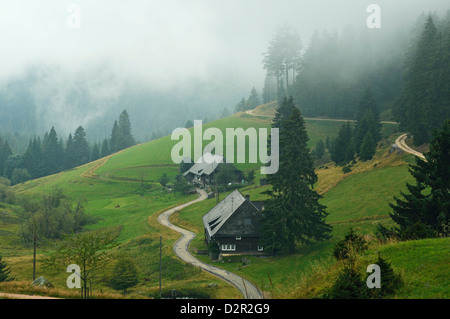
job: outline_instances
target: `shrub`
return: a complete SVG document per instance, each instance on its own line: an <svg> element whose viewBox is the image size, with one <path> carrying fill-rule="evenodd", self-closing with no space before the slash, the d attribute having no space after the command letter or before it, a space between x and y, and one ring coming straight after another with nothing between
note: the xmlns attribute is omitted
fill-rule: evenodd
<svg viewBox="0 0 450 319"><path fill-rule="evenodd" d="M381 288L375 288L370 290L370 298L382 298L394 294L397 290L403 284L402 275L395 273L392 267L390 262L385 259L378 253L378 259L373 263L380 267L381 281Z"/></svg>
<svg viewBox="0 0 450 319"><path fill-rule="evenodd" d="M350 230L341 241L339 241L334 245L333 252L334 257L339 260L347 259L353 255L351 254L360 253L368 248L367 243L363 236L358 234L351 228Z"/></svg>
<svg viewBox="0 0 450 319"><path fill-rule="evenodd" d="M368 294L369 295L367 286L363 276L362 275L354 264L350 264L345 266L339 273L337 278L328 292L325 296L325 298L332 299L363 299L368 298Z"/></svg>

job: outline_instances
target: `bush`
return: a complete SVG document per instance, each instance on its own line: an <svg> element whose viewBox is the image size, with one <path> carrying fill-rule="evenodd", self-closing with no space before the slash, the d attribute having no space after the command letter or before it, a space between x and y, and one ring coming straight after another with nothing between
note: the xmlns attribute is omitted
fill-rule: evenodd
<svg viewBox="0 0 450 319"><path fill-rule="evenodd" d="M118 260L114 268L113 272L113 276L110 282L111 287L115 290L120 290L124 293L126 293L128 288L136 286L138 282L138 272L133 260L129 258L122 257L122 258Z"/></svg>
<svg viewBox="0 0 450 319"><path fill-rule="evenodd" d="M382 298L393 294L400 288L403 283L402 277L400 274L396 274L393 269L390 262L385 259L378 253L378 259L372 264L376 264L380 267L381 279L381 288L374 288L370 290L370 298Z"/></svg>
<svg viewBox="0 0 450 319"><path fill-rule="evenodd" d="M367 286L363 276L358 270L355 265L346 265L339 273L336 280L328 292L325 296L325 298L332 299L364 299L368 298L369 294Z"/></svg>
<svg viewBox="0 0 450 319"><path fill-rule="evenodd" d="M367 243L362 236L358 234L351 228L350 230L341 241L339 241L334 245L333 252L334 257L339 260L349 259L353 254L360 253L368 248Z"/></svg>
<svg viewBox="0 0 450 319"><path fill-rule="evenodd" d="M404 241L405 240L415 240L429 238L433 238L438 237L438 233L429 226L425 225L421 221L417 221L416 223L410 226L403 229L399 234L400 239Z"/></svg>
<svg viewBox="0 0 450 319"><path fill-rule="evenodd" d="M351 169L349 165L346 166L345 165L342 169L342 172L345 174L351 172Z"/></svg>

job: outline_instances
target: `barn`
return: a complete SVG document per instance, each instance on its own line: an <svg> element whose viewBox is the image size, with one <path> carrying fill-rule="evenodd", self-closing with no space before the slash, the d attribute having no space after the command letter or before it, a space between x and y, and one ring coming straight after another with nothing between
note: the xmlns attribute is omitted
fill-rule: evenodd
<svg viewBox="0 0 450 319"><path fill-rule="evenodd" d="M259 201L255 202L251 202L249 196L244 196L239 190L235 190L203 216L203 220L205 235L205 239L208 246L212 242L217 243L220 254L263 254L263 248L259 244L260 231L259 226L259 218L262 210L264 210L264 202Z"/></svg>

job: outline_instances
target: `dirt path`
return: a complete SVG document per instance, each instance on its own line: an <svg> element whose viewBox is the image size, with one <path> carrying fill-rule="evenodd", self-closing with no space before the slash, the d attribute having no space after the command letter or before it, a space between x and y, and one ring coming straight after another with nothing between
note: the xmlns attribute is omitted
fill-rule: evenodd
<svg viewBox="0 0 450 319"><path fill-rule="evenodd" d="M314 118L304 117L305 120L311 120L326 121L345 122L354 122L354 120L342 119L321 118ZM254 112L255 110L254 108L253 110L249 110L245 111L245 113L253 116L264 117L271 118L274 116L269 115L259 114ZM380 123L385 124L398 124L397 122L391 121L380 121Z"/></svg>
<svg viewBox="0 0 450 319"><path fill-rule="evenodd" d="M425 158L423 154L414 150L407 145L406 142L407 135L406 133L401 135L396 139L395 143L399 148L408 153L412 154L421 158L425 160Z"/></svg>
<svg viewBox="0 0 450 319"><path fill-rule="evenodd" d="M190 243L196 235L192 232L174 225L169 220L170 215L192 204L207 199L206 191L198 189L198 192L200 196L198 199L192 201L165 211L158 216L158 222L163 225L181 234L183 236L174 244L173 249L174 253L181 259L214 275L232 284L241 291L245 298L250 299L261 299L262 295L259 289L253 284L239 276L217 267L206 264L195 258L189 251L188 247Z"/></svg>
<svg viewBox="0 0 450 319"><path fill-rule="evenodd" d="M13 299L59 299L61 298L50 297L34 295L13 294L11 294L13 293L0 293L0 298Z"/></svg>

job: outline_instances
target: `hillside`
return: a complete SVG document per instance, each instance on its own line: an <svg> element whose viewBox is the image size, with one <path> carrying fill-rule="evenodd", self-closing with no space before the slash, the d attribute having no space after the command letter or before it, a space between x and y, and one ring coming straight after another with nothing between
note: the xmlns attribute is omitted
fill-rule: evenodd
<svg viewBox="0 0 450 319"><path fill-rule="evenodd" d="M157 182L164 172L173 180L180 168L170 160L171 148L177 143L168 136L121 151L111 156L58 174L27 182L13 187L18 194L38 195L57 187L62 188L69 198L84 198L86 211L100 220L89 229L117 226L121 226L120 243L121 251L129 253L136 258L141 273L140 296L150 296L156 292L158 273L158 238L161 234L164 239L164 254L166 271L163 277L164 289L184 290L188 281L192 288L191 293L204 293L213 298L234 298L239 296L238 292L227 284L220 284L218 290L210 291L206 287L209 282L221 282L217 279L177 260L172 254L171 245L178 236L157 224L156 217L161 210L192 200L197 195L181 196L168 192ZM316 187L323 196L322 202L328 207L328 220L334 228L332 240L307 248L301 248L292 256L257 259L250 257L251 264L243 267L240 261L222 264L223 268L237 273L262 286L266 292L284 286L292 276L308 269L310 263L328 258L333 242L352 227L371 237L377 221L387 221L388 203L392 201L392 196L405 189L405 182L412 180L405 165L412 157L408 155L388 154L389 145L397 135L393 135L380 146L374 160L355 164L350 173L344 174L341 167L326 165L317 169L319 181ZM0 245L0 249L19 280L28 280L32 271L26 265L30 263L30 249L11 250L12 234L19 229L17 217L10 213L13 223L2 225L3 231L0 235L9 240ZM185 208L173 218L175 222L198 233L191 246L192 250L203 249L201 216L216 204L212 199ZM224 131L227 127L262 128L270 127L270 116L263 117L245 113L238 114L206 124L203 129L216 127ZM309 139L309 146L313 147L318 140L335 136L342 122L336 121L307 119L306 123ZM259 187L259 168L261 164L235 164L242 171L255 170L256 176L255 184L243 187L241 191L248 193L255 199L264 199L262 193L268 186ZM386 137L397 127L392 124L383 124L383 131ZM64 287L64 273L55 277L62 282L59 287ZM268 287L268 272L275 287ZM207 258L197 256L206 262ZM45 269L39 272L46 274Z"/></svg>
<svg viewBox="0 0 450 319"><path fill-rule="evenodd" d="M119 240L121 244L121 251L128 251L136 258L141 271L142 289L146 294L153 293L157 287L158 275L158 238L160 234L164 239L164 256L168 261L168 272L162 277L167 286L182 289L186 280L197 282L194 288L202 292L205 280L217 283L217 278L200 279L201 273L196 272L194 268L180 262L171 253L171 245L176 238L173 233L159 226L153 217L159 212L166 208L189 201L197 195L182 196L168 192L162 188L158 181L162 174L166 173L172 181L179 171L179 167L171 161L170 153L172 148L177 142L167 136L162 138L138 145L109 156L76 168L14 186L13 188L19 196L38 196L52 191L54 187L61 188L69 199L85 199L84 205L87 213L97 218L98 222L87 227L91 229L120 226L121 230ZM31 276L31 249L16 243L15 235L20 229L20 220L15 210L5 209L2 213L2 219L0 237L0 252L11 266L13 273L18 280L29 280ZM241 127L245 129L250 127L261 128L270 127L270 120L250 116L234 115L205 125L203 129L210 127L217 127L223 131L229 127L234 128ZM339 125L333 122L318 125L312 121L307 123L311 147L318 140L336 134ZM221 285L220 289L209 294L213 297L225 296L236 297L240 294L228 285ZM259 169L261 164L235 164L239 168L245 172L255 170L257 184L260 177ZM57 277L59 282L55 286L64 287L65 274L61 274ZM50 247L40 243L38 254L48 252ZM38 268L38 274L54 276ZM172 276L172 272L179 272L179 276ZM117 204L121 208L115 208Z"/></svg>

